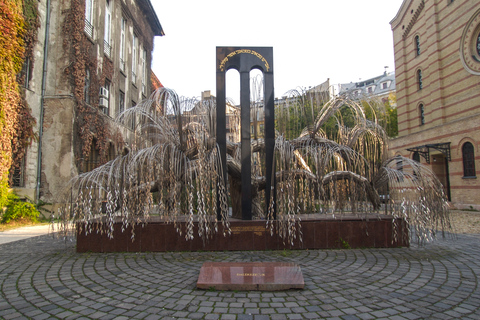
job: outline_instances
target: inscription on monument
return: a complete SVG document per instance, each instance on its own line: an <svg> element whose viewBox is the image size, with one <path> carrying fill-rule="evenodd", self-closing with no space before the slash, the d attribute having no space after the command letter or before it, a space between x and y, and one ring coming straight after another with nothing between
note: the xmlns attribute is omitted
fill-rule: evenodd
<svg viewBox="0 0 480 320"><path fill-rule="evenodd" d="M255 55L257 57L264 63L267 72L268 72L270 68L268 61L259 53L254 50L248 49L238 49L228 54L221 62L219 67L221 71L225 71L225 66L229 59L236 55L243 53Z"/></svg>
<svg viewBox="0 0 480 320"><path fill-rule="evenodd" d="M264 277L265 275L265 273L238 273L235 275L245 277L255 277L260 276Z"/></svg>
<svg viewBox="0 0 480 320"><path fill-rule="evenodd" d="M237 235L242 233L243 232L252 232L256 235L260 236L264 234L266 230L265 227L261 226L232 226L231 229L232 233Z"/></svg>

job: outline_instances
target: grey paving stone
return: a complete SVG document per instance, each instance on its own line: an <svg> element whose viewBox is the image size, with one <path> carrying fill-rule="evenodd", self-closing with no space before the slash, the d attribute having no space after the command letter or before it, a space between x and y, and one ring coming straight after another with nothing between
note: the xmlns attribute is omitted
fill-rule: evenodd
<svg viewBox="0 0 480 320"><path fill-rule="evenodd" d="M185 318L188 319L202 319L205 315L206 314L200 313L191 313Z"/></svg>
<svg viewBox="0 0 480 320"><path fill-rule="evenodd" d="M334 309L329 311L329 314L334 317L339 317L344 315L346 314L342 311L338 309Z"/></svg>
<svg viewBox="0 0 480 320"><path fill-rule="evenodd" d="M323 310L317 305L308 305L310 306L306 306L305 309L309 312L317 312Z"/></svg>
<svg viewBox="0 0 480 320"><path fill-rule="evenodd" d="M284 304L279 302L273 302L269 304L270 307L275 308L279 308L284 307Z"/></svg>
<svg viewBox="0 0 480 320"><path fill-rule="evenodd" d="M245 314L251 314L253 315L260 314L260 309L258 308L246 308L245 310Z"/></svg>
<svg viewBox="0 0 480 320"><path fill-rule="evenodd" d="M10 313L3 316L3 318L7 320L20 318L22 316L21 313L17 312L12 312L14 313Z"/></svg>
<svg viewBox="0 0 480 320"><path fill-rule="evenodd" d="M273 308L261 308L260 311L261 314L272 314L276 313L276 310Z"/></svg>
<svg viewBox="0 0 480 320"><path fill-rule="evenodd" d="M231 302L233 303L229 303L229 307L232 308L241 308L243 307L243 303L241 302Z"/></svg>
<svg viewBox="0 0 480 320"><path fill-rule="evenodd" d="M213 307L215 303L216 302L210 301L201 301L199 304L199 306L204 307ZM228 304L227 305L228 307Z"/></svg>
<svg viewBox="0 0 480 320"><path fill-rule="evenodd" d="M292 310L289 308L275 308L276 312L280 314L287 314L292 313Z"/></svg>
<svg viewBox="0 0 480 320"><path fill-rule="evenodd" d="M229 308L229 309L228 313L235 314L241 314L245 313L245 309L243 308Z"/></svg>
<svg viewBox="0 0 480 320"><path fill-rule="evenodd" d="M224 314L228 313L228 308L226 307L216 307L213 309L213 313Z"/></svg>
<svg viewBox="0 0 480 320"><path fill-rule="evenodd" d="M213 307L199 307L197 311L201 313L209 313L213 311Z"/></svg>
<svg viewBox="0 0 480 320"><path fill-rule="evenodd" d="M174 317L186 317L189 313L190 312L182 311L178 311L174 313L171 315Z"/></svg>
<svg viewBox="0 0 480 320"><path fill-rule="evenodd" d="M358 313L360 314L356 314L356 315L359 319L366 320L374 319L376 318L372 315L368 313Z"/></svg>

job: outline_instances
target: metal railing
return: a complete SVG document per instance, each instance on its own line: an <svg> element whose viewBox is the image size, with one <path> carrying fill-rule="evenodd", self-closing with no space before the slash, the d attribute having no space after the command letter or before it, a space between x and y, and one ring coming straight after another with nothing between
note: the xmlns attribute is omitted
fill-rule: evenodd
<svg viewBox="0 0 480 320"><path fill-rule="evenodd" d="M94 28L92 24L87 20L85 20L85 25L84 30L87 35L91 38L93 38L93 32Z"/></svg>
<svg viewBox="0 0 480 320"><path fill-rule="evenodd" d="M110 44L106 41L104 41L104 52L109 58L111 55L111 50L112 48Z"/></svg>

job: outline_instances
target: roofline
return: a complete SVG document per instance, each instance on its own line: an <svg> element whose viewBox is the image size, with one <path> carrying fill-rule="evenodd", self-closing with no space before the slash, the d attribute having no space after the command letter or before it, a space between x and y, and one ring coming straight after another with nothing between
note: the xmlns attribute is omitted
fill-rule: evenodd
<svg viewBox="0 0 480 320"><path fill-rule="evenodd" d="M393 25L394 21L395 22L399 17L400 19L401 13L403 13L405 8L407 7L407 2L410 0L403 0L403 1L400 7L395 16L390 22L391 27L392 29L396 27L398 25Z"/></svg>
<svg viewBox="0 0 480 320"><path fill-rule="evenodd" d="M378 80L382 78L387 77L393 76L394 79L395 77L395 71L392 71L386 75L384 74L374 77L368 79L355 82L344 83L340 83L338 84L345 85L352 84L356 84L369 81L372 80Z"/></svg>
<svg viewBox="0 0 480 320"><path fill-rule="evenodd" d="M154 36L164 36L165 34L157 15L152 5L150 0L139 0L140 2L144 2L150 11L152 15L153 21L155 25L153 26Z"/></svg>

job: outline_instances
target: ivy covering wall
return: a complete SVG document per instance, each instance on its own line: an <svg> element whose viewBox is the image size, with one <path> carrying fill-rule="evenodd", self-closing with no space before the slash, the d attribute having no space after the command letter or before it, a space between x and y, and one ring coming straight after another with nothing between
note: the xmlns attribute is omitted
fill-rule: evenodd
<svg viewBox="0 0 480 320"><path fill-rule="evenodd" d="M75 122L75 145L74 150L77 168L80 172L84 167L84 162L89 156L92 149L92 142L96 142L93 147L99 152L99 164L105 163L107 159L109 140L118 145L123 144L123 139L119 131L115 129L98 108L99 96L99 88L104 85L106 79L113 79L113 62L105 57L98 61L94 45L94 40L88 38L84 31L85 25L85 1L73 0L63 26L65 33L63 45L65 52L68 52L71 65L65 71L71 83L76 103ZM90 73L90 88L88 92L89 103L87 104L84 90L87 68Z"/></svg>
<svg viewBox="0 0 480 320"><path fill-rule="evenodd" d="M33 48L35 44L38 27L38 11L35 0L1 0L0 5L0 208L5 205L9 186L9 173L13 165L18 165L19 161L24 156L26 147L34 137L33 127L35 122L26 103L23 90L20 85L22 81L22 69L26 57L30 57L33 64Z"/></svg>

